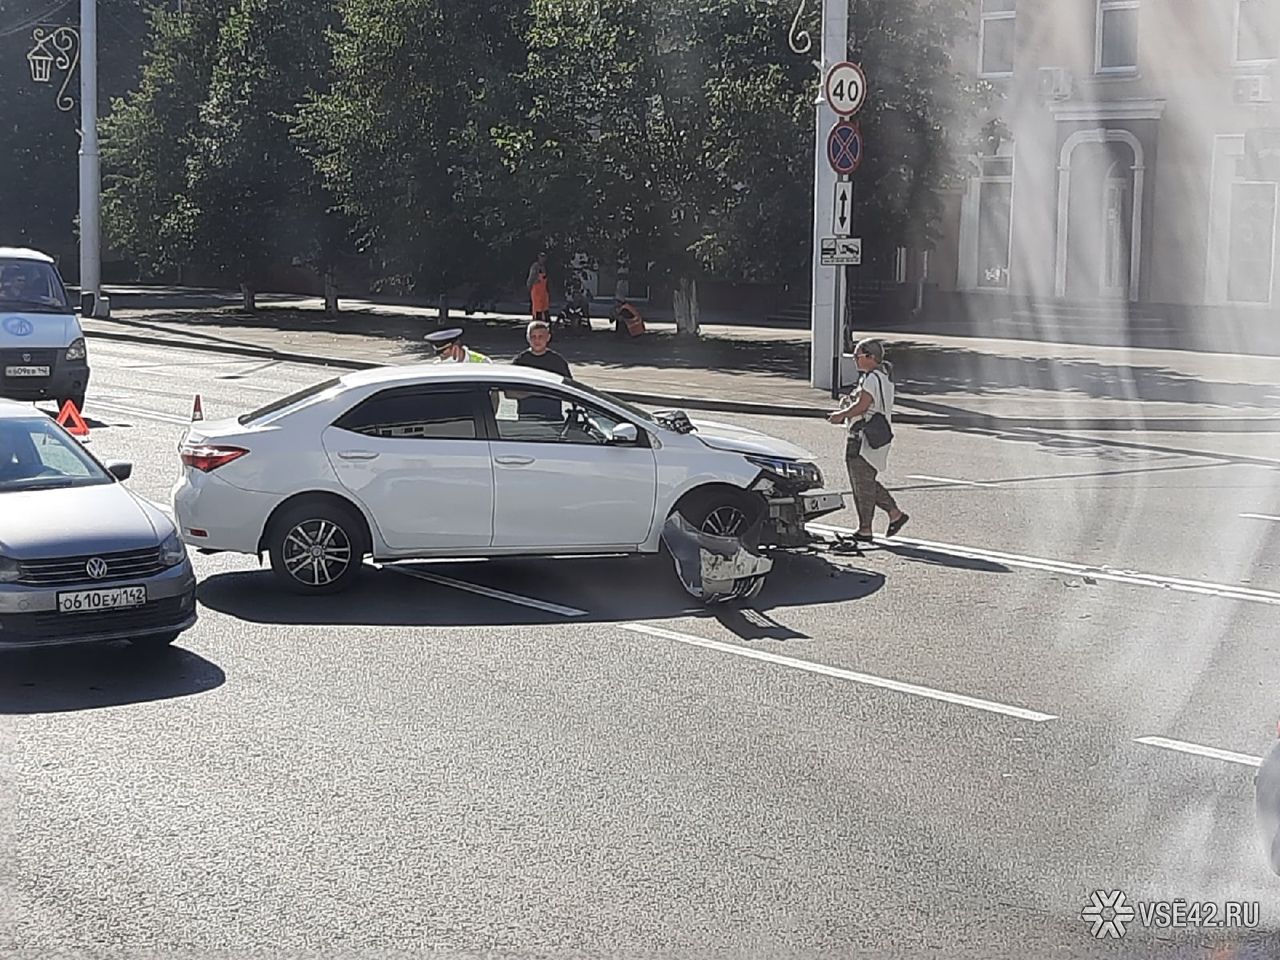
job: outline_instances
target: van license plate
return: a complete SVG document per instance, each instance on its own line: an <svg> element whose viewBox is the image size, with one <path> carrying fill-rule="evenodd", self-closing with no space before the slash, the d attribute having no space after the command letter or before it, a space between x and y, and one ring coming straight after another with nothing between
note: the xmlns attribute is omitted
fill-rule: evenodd
<svg viewBox="0 0 1280 960"><path fill-rule="evenodd" d="M115 609L143 606L147 601L147 588L143 585L107 589L61 593L56 596L59 613L87 613Z"/></svg>
<svg viewBox="0 0 1280 960"><path fill-rule="evenodd" d="M13 367L5 367L5 373L6 377L48 377L50 374L50 368L46 366L17 366Z"/></svg>

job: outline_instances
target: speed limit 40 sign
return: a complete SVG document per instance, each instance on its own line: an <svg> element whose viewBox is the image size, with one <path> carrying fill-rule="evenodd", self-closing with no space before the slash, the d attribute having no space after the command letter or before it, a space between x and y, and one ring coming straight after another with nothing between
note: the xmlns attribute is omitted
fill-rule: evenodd
<svg viewBox="0 0 1280 960"><path fill-rule="evenodd" d="M867 93L867 85L866 76L859 65L849 62L842 62L833 66L827 73L825 84L825 96L833 111L841 116L851 116L857 113L864 104Z"/></svg>

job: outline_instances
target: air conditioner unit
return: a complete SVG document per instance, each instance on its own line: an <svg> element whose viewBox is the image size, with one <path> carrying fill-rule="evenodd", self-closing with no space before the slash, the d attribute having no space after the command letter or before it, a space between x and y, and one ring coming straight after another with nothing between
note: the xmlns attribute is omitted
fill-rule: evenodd
<svg viewBox="0 0 1280 960"><path fill-rule="evenodd" d="M1071 73L1067 69L1059 67L1041 67L1038 71L1040 96L1045 100L1060 101L1071 98L1073 79Z"/></svg>
<svg viewBox="0 0 1280 960"><path fill-rule="evenodd" d="M1234 88L1235 102L1245 104L1258 104L1271 103L1273 99L1273 78L1268 75L1257 75L1236 79Z"/></svg>

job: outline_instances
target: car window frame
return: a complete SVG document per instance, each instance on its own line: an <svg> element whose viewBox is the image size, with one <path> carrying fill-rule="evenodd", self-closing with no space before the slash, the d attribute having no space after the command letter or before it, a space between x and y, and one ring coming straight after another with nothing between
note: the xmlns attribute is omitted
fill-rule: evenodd
<svg viewBox="0 0 1280 960"><path fill-rule="evenodd" d="M654 445L649 429L632 418L572 392L560 389L559 385L492 380L486 382L483 388L485 422L489 440L494 443L525 443L555 446L570 446L630 449L652 449ZM634 443L620 444L606 442L587 444L579 441L559 440L519 439L504 437L500 433L495 409L491 398L493 390L512 391L526 391L532 393L546 393L564 402L569 402L600 413L621 424L630 424L637 429L637 439Z"/></svg>
<svg viewBox="0 0 1280 960"><path fill-rule="evenodd" d="M409 441L474 443L488 441L488 426L485 414L487 392L478 389L474 384L452 382L432 384L415 383L390 386L385 386L365 396L337 415L330 421L329 426L352 436L370 440L402 442ZM476 429L474 437L432 437L424 436L402 437L387 437L370 435L342 426L341 422L366 405L388 395L403 396L438 396L448 394L463 394L469 397L471 410Z"/></svg>

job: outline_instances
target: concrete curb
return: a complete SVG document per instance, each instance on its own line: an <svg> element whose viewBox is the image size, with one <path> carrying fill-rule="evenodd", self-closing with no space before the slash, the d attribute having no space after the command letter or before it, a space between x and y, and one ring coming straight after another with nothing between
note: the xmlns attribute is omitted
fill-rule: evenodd
<svg viewBox="0 0 1280 960"><path fill-rule="evenodd" d="M1134 432L1280 432L1280 417L1168 418L1065 418L1047 419L963 413L959 415L896 413L894 424L934 426L939 428L999 430L1020 429ZM85 330L87 337L152 345L176 346L197 351L352 370L364 370L393 365L241 345L209 342L130 333ZM625 401L660 406L767 416L814 418L826 416L833 407L718 400L704 397L683 397L615 390L607 391Z"/></svg>

